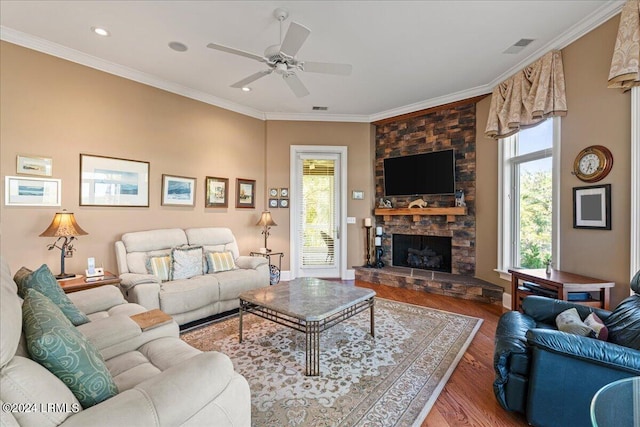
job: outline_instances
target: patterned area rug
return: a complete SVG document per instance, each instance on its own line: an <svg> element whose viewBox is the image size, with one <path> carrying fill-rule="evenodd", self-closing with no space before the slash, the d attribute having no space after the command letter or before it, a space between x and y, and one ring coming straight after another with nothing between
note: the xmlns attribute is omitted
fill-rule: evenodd
<svg viewBox="0 0 640 427"><path fill-rule="evenodd" d="M337 325L321 334L321 377L305 377L305 339L304 334L251 315L244 316L244 339L242 344L238 344L238 316L183 333L181 338L198 349L222 351L231 358L235 367L249 382L252 395L252 424L259 427L272 426L419 426L426 416L481 324L481 319L446 312L433 309L376 298L375 305L375 339L369 333L369 310L365 311Z"/></svg>

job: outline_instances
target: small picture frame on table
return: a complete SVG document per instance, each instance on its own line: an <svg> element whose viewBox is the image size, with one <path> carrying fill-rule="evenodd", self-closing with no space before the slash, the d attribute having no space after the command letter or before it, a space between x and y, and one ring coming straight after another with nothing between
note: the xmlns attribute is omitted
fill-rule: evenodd
<svg viewBox="0 0 640 427"><path fill-rule="evenodd" d="M236 178L236 208L255 208L255 188L256 182L255 180Z"/></svg>
<svg viewBox="0 0 640 427"><path fill-rule="evenodd" d="M196 178L177 176L162 174L162 194L161 205L166 206L195 206L195 196Z"/></svg>
<svg viewBox="0 0 640 427"><path fill-rule="evenodd" d="M573 187L573 228L592 229L611 230L611 184L581 187Z"/></svg>
<svg viewBox="0 0 640 427"><path fill-rule="evenodd" d="M228 207L228 178L213 177L207 176L205 179L205 207L221 207L225 208Z"/></svg>

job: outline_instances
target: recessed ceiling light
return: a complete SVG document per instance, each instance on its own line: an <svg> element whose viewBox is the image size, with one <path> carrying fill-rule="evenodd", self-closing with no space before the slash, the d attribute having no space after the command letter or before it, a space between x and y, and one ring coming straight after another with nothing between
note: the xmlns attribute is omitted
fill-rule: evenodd
<svg viewBox="0 0 640 427"><path fill-rule="evenodd" d="M241 88L241 90L245 92L250 92L252 89L249 87L245 87L247 86Z"/></svg>
<svg viewBox="0 0 640 427"><path fill-rule="evenodd" d="M107 30L103 28L99 27L91 27L91 29L95 34L106 37L110 35L110 32Z"/></svg>
<svg viewBox="0 0 640 427"><path fill-rule="evenodd" d="M171 42L167 45L172 49L179 52L183 52L188 50L188 47L184 44L180 42L174 41Z"/></svg>

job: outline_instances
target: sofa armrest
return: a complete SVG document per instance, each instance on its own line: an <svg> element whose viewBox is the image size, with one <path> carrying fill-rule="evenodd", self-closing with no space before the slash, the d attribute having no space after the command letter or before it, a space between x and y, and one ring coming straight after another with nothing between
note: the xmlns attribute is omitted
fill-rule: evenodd
<svg viewBox="0 0 640 427"><path fill-rule="evenodd" d="M119 314L95 320L78 326L77 329L98 348L99 351L109 347L132 339L141 335L142 331L138 324L126 315ZM134 347L129 350L134 350Z"/></svg>
<svg viewBox="0 0 640 427"><path fill-rule="evenodd" d="M139 304L148 310L156 309L160 309L160 302L159 297L160 287L160 283L141 283L129 289L123 289L124 295L127 301Z"/></svg>
<svg viewBox="0 0 640 427"><path fill-rule="evenodd" d="M611 313L610 311L561 300L538 296L528 296L523 300L522 305L523 312L530 316L538 322L555 326L555 317L567 309L576 308L581 319L585 319L592 312L605 322Z"/></svg>
<svg viewBox="0 0 640 427"><path fill-rule="evenodd" d="M124 298L120 289L113 285L105 285L99 287L80 291L67 294L68 297L79 310L86 314L91 314L101 311L105 311L117 305L124 304L127 302Z"/></svg>
<svg viewBox="0 0 640 427"><path fill-rule="evenodd" d="M553 330L539 329L531 329L526 334L528 344L540 349L595 364L640 375L640 351L615 344L595 339Z"/></svg>
<svg viewBox="0 0 640 427"><path fill-rule="evenodd" d="M239 256L235 261L236 265L240 268L245 269L256 269L262 265L268 264L268 260L264 257L244 256Z"/></svg>
<svg viewBox="0 0 640 427"><path fill-rule="evenodd" d="M119 276L121 281L120 285L124 290L128 290L140 284L151 283L161 283L161 280L157 276L150 274L124 273Z"/></svg>
<svg viewBox="0 0 640 427"><path fill-rule="evenodd" d="M157 425L168 426L189 425L190 420L198 418L194 416L202 411L210 410L216 425L247 425L251 423L237 423L230 414L240 412L226 408L220 408L214 403L212 408L208 408L220 394L230 389L229 385L237 376L228 357L219 352L206 352L189 359L187 363L176 365L128 390L105 401L71 416L61 425L66 427L79 426L111 426L116 425L139 426ZM246 414L251 413L249 388L247 383L243 395L236 397L232 403Z"/></svg>

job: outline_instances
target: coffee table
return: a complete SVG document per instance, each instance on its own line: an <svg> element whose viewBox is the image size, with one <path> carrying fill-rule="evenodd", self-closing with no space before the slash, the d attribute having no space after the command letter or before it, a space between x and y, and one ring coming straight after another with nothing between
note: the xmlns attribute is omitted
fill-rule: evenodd
<svg viewBox="0 0 640 427"><path fill-rule="evenodd" d="M320 333L341 322L367 309L370 309L370 334L375 338L374 319L374 301L375 291L314 278L300 278L292 281L249 291L240 294L239 325L239 342L243 340L243 314L250 313L306 334L306 365L305 372L307 376L320 376Z"/></svg>

